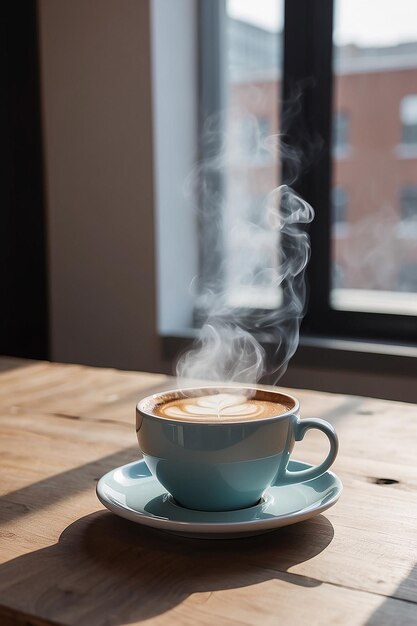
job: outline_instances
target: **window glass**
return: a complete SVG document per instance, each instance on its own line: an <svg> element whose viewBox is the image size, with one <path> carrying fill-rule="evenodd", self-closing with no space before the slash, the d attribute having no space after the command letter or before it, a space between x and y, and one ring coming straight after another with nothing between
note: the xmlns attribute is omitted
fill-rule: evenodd
<svg viewBox="0 0 417 626"><path fill-rule="evenodd" d="M340 111L334 114L333 125L333 147L335 152L340 154L346 152L348 148L349 126L349 117L347 112Z"/></svg>
<svg viewBox="0 0 417 626"><path fill-rule="evenodd" d="M330 305L335 309L412 314L417 313L417 245L414 225L417 212L417 96L409 87L417 84L417 3L413 0L335 0L334 56L334 89L332 229L332 259Z"/></svg>
<svg viewBox="0 0 417 626"><path fill-rule="evenodd" d="M407 145L410 144L417 144L417 95L407 95L401 99L400 111L402 132L402 143Z"/></svg>
<svg viewBox="0 0 417 626"><path fill-rule="evenodd" d="M346 237L349 229L347 212L348 210L348 200L346 188L339 186L332 188L331 197L331 209L332 231L332 236L335 240ZM340 277L344 271L340 264L336 264L332 271L333 273L333 277L338 277L336 282L340 288L341 282Z"/></svg>
<svg viewBox="0 0 417 626"><path fill-rule="evenodd" d="M342 187L335 187L332 191L332 215L333 225L345 224L347 220L347 197L346 190Z"/></svg>
<svg viewBox="0 0 417 626"><path fill-rule="evenodd" d="M401 220L406 222L411 223L417 222L417 185L406 185L401 188L400 205L400 214Z"/></svg>
<svg viewBox="0 0 417 626"><path fill-rule="evenodd" d="M417 262L412 262L410 263L405 263L400 267L399 278L399 290L404 292L415 291L417 292Z"/></svg>
<svg viewBox="0 0 417 626"><path fill-rule="evenodd" d="M282 0L264 0L260 3L255 3L251 0L226 0L226 25L225 32L227 65L225 94L226 114L224 133L227 140L227 155L222 170L225 174L225 201L222 207L224 280L233 305L260 308L275 308L280 304L276 286L261 269L276 267L278 243L276 231L269 231L263 220L265 198L270 192L280 184L280 170L275 142L270 137L279 134L279 117L281 84L283 5ZM252 259L253 263L244 274L240 269L243 265L248 266L248 259Z"/></svg>
<svg viewBox="0 0 417 626"><path fill-rule="evenodd" d="M405 185L401 187L399 196L400 212L400 220L397 226L397 234L399 239L406 239L413 240L415 241L405 242L408 248L413 244L417 247L417 185ZM400 290L404 292L403 268L400 271L401 281ZM409 266L406 262L406 266L409 267Z"/></svg>

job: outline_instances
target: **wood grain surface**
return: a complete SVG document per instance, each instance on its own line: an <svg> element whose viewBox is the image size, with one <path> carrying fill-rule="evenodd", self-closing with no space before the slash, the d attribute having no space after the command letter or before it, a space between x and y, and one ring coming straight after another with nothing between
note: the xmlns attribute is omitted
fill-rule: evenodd
<svg viewBox="0 0 417 626"><path fill-rule="evenodd" d="M414 405L301 390L291 392L301 400L303 417L320 416L335 424L342 445L334 469L344 483L344 493L335 507L314 519L259 536L236 540L192 540L148 529L119 518L105 510L95 496L95 483L104 472L139 457L135 434L135 402L157 389L175 387L175 380L164 376L4 358L0 363L0 625L59 624L82 626L139 624L172 625L341 625L402 626L417 624L417 411ZM325 455L325 437L312 431L295 447L294 458L316 463Z"/></svg>

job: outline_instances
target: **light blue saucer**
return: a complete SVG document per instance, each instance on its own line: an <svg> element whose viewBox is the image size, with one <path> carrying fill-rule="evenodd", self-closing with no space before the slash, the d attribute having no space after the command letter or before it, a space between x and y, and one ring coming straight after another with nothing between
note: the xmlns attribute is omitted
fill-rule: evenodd
<svg viewBox="0 0 417 626"><path fill-rule="evenodd" d="M315 479L301 483L284 486L271 486L266 490L262 499L257 505L249 508L224 512L209 512L193 510L180 507L153 476L142 459L112 470L102 477L97 484L97 495L102 504L115 514L141 524L155 528L188 536L198 537L229 538L257 534L270 531L279 527L302 521L319 514L334 505L342 493L342 483L334 473L329 471ZM289 470L294 471L310 468L309 464L296 461L289 461Z"/></svg>

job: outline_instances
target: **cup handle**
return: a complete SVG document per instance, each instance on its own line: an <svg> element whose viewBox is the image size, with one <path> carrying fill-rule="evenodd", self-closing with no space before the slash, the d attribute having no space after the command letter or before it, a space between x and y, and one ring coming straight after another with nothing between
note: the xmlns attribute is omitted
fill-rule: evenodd
<svg viewBox="0 0 417 626"><path fill-rule="evenodd" d="M285 475L279 480L280 484L288 484L307 481L320 476L332 465L337 455L338 449L338 438L335 430L331 424L324 420L317 418L312 418L300 419L298 418L294 425L295 441L301 441L308 430L312 428L316 428L326 434L330 443L330 450L325 460L320 464L304 470L296 471L291 471L285 470Z"/></svg>

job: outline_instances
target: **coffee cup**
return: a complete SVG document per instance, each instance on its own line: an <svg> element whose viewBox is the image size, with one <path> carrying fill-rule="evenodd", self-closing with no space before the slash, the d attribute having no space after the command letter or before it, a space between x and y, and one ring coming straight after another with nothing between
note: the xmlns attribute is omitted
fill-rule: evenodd
<svg viewBox="0 0 417 626"><path fill-rule="evenodd" d="M299 403L296 398L279 391L242 387L202 387L157 393L138 402L136 410L136 427L139 445L149 469L179 505L187 508L208 511L224 511L252 507L260 501L266 489L272 485L280 486L311 480L323 474L333 463L337 455L338 441L334 428L326 421L316 418L299 419ZM322 464L298 471L288 471L288 464L295 442L302 440L308 429L319 429L329 438L330 450Z"/></svg>

